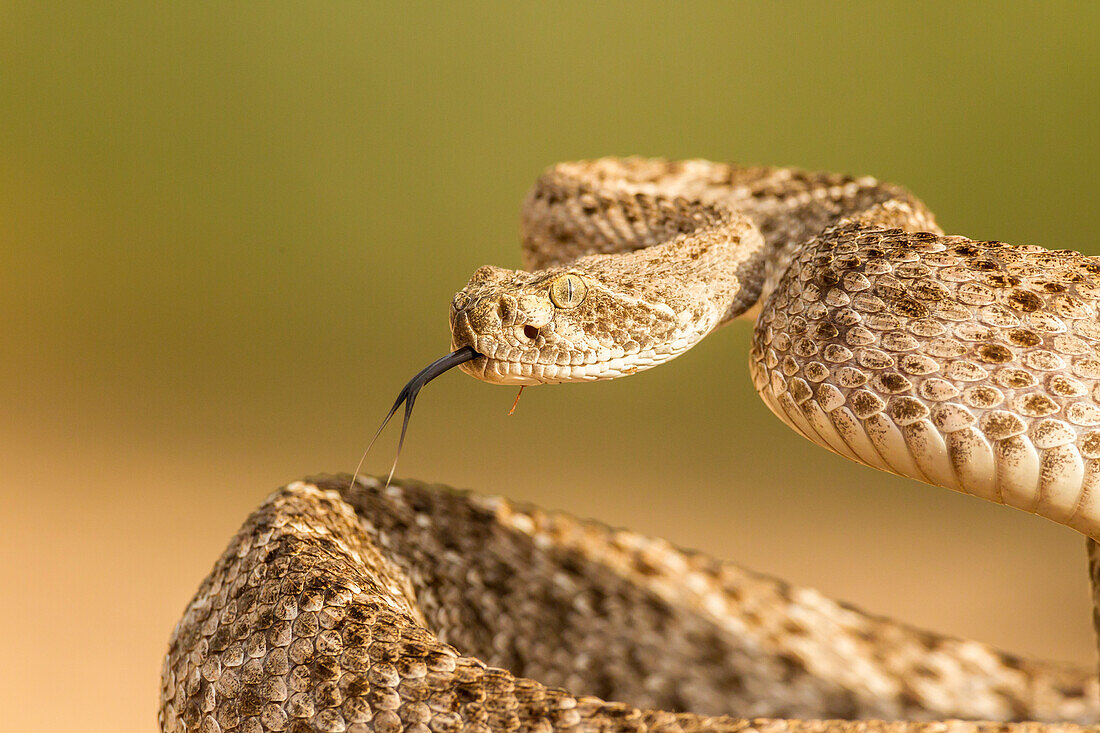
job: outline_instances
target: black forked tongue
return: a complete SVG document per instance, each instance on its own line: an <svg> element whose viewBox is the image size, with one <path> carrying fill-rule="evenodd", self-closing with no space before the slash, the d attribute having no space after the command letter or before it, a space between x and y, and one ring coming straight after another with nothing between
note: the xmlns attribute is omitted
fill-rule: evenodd
<svg viewBox="0 0 1100 733"><path fill-rule="evenodd" d="M461 364L474 359L481 355L469 346L465 346L433 362L417 374L404 386L383 422L374 435L355 470L352 480L353 486L365 459L371 448L385 427L404 402L405 408L401 431L394 460L385 484L387 488L391 481L400 455L415 400L421 388L434 379L449 370Z"/></svg>

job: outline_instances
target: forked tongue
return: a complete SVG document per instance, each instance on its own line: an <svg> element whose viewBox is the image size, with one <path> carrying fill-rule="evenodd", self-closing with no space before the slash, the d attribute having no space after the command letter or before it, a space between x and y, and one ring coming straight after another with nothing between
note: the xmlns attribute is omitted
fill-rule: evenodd
<svg viewBox="0 0 1100 733"><path fill-rule="evenodd" d="M385 486L391 482L403 444L415 400L421 388L434 379L454 367L478 357L478 353L469 346L465 346L433 362L417 374L404 386L386 417L374 435L355 470L351 484L353 486L368 453L383 430L402 404L405 404L404 416L396 453Z"/></svg>

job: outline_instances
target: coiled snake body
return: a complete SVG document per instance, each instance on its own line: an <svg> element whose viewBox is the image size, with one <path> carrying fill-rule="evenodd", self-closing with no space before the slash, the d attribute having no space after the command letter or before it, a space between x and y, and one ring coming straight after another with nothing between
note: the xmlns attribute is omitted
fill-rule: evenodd
<svg viewBox="0 0 1100 733"><path fill-rule="evenodd" d="M162 675L161 724L165 731L329 731L786 730L1005 730L1001 723L889 723L856 719L1047 721L1013 726L1047 732L1100 722L1097 682L1088 672L1033 662L868 615L805 590L637 535L439 487L342 478L292 484L269 498L246 522L195 597L174 632ZM465 371L493 383L527 384L613 378L666 362L730 319L757 314L750 362L755 386L773 412L809 440L861 463L1034 512L1096 538L1100 528L1100 262L1082 254L944 236L925 207L904 189L872 180L781 168L741 168L710 163L609 159L555 166L542 176L523 210L526 272L481 267L451 305L452 340Z"/></svg>

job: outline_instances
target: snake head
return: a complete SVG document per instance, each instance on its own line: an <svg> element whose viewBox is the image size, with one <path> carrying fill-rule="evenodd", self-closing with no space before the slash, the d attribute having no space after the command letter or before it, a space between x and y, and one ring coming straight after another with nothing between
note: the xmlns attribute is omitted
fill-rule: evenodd
<svg viewBox="0 0 1100 733"><path fill-rule="evenodd" d="M684 328L691 315L676 311L670 304L637 291L626 277L609 278L601 271L605 255L592 255L565 266L530 273L487 266L477 270L465 288L454 296L450 311L453 349L470 346L481 356L460 366L469 374L490 383L524 385L608 379L635 373L663 362L682 352L704 334L689 339L687 333L698 330L695 322Z"/></svg>

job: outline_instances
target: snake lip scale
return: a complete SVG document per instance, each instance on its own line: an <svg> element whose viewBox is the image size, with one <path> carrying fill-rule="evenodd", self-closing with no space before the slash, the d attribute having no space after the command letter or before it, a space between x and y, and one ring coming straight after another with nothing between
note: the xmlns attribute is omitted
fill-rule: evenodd
<svg viewBox="0 0 1100 733"><path fill-rule="evenodd" d="M271 495L244 523L193 598L172 634L161 678L160 725L163 731L386 733L502 733L759 731L769 733L1055 733L1100 729L1100 686L1094 672L1012 656L981 644L915 629L663 541L529 507L411 481L342 476L295 482ZM868 466L1032 512L1087 535L1095 607L1100 590L1100 303L1100 260L1077 253L945 235L922 202L903 188L868 177L690 161L609 158L555 165L538 178L522 214L524 270L480 267L450 304L452 350L407 383L386 421L405 403L405 427L419 388L454 365L487 382L523 385L618 378L666 363L733 319L754 319L750 369L755 388L774 415L812 442Z"/></svg>

